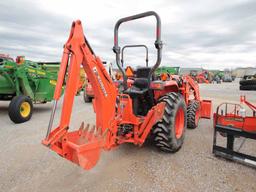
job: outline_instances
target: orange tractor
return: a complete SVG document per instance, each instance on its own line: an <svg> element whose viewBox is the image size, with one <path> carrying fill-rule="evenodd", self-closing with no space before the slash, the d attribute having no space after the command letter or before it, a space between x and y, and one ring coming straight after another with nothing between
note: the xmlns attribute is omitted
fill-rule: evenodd
<svg viewBox="0 0 256 192"><path fill-rule="evenodd" d="M55 99L46 137L42 142L46 146L64 158L86 169L89 169L95 166L102 150L110 150L124 143L131 143L141 146L151 133L155 144L160 150L167 152L175 152L179 150L183 144L186 127L195 128L198 124L199 118L210 118L211 110L211 101L200 99L198 85L189 77L181 77L177 80L170 80L166 81L154 80L154 72L160 64L162 56L161 25L160 18L157 13L151 11L123 18L117 21L114 30L114 45L113 50L116 56L116 62L118 67L122 73L124 90L118 90L104 67L100 58L96 56L84 35L81 21L77 21L73 22L69 38L64 46L63 55L54 97ZM142 18L153 15L156 19L156 36L155 47L157 51L157 59L154 67L146 67L138 68L136 72L136 76L131 86L127 86L127 77L124 70L121 66L119 41L118 34L119 28L122 23ZM96 125L92 126L82 123L79 129L74 131L70 131L70 121L74 99L76 92L75 84L77 84L80 64L82 64L88 78L91 82L94 94L93 105L96 116ZM58 126L52 130L52 127L57 103L61 95L61 89L65 76L66 68L68 68L68 74L60 122Z"/></svg>
<svg viewBox="0 0 256 192"><path fill-rule="evenodd" d="M191 71L190 76L197 82L201 84L201 83L205 83L208 84L212 82L210 73L208 71L204 70L202 72L198 72L198 73L195 71Z"/></svg>

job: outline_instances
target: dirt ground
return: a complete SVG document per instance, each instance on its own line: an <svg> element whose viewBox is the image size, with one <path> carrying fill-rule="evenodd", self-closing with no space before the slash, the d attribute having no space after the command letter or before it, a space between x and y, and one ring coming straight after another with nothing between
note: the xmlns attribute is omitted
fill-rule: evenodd
<svg viewBox="0 0 256 192"><path fill-rule="evenodd" d="M167 154L160 152L148 143L140 148L129 144L125 144L114 150L109 152L103 152L100 160L96 167L89 171L85 171L79 167L63 159L40 144L41 140L45 136L51 109L51 104L36 105L34 114L31 121L18 125L16 125L10 121L7 112L8 102L0 102L0 187L0 191L7 192L42 192L49 191L73 192L100 191L121 192L125 191L170 192L213 192L217 191L226 192L237 191L256 192L256 170L252 168L222 159L217 158L211 153L213 135L212 120L201 120L199 127L194 130L187 130L184 144L181 150L174 154ZM215 111L216 105L224 101L235 102L239 102L239 95L243 92L251 102L256 103L256 92L238 91L238 81L234 83L229 83L205 85L200 85L201 93L201 97L213 100L213 110ZM72 127L78 128L82 121L89 122L94 122L94 115L92 111L92 105L83 103L82 96L77 96L75 102L76 106L73 113L72 120ZM244 148L251 153L256 154L255 141L249 141L245 143ZM56 111L60 114L60 106Z"/></svg>

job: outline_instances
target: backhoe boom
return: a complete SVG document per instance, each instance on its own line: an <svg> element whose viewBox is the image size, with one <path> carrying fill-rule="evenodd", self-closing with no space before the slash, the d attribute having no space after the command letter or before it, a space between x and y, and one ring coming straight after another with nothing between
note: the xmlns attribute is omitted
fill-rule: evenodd
<svg viewBox="0 0 256 192"><path fill-rule="evenodd" d="M84 126L79 129L89 132L88 135L97 142L98 140L91 134L98 131L101 136L105 131L111 127L112 118L114 120L115 112L115 103L117 94L117 90L105 69L99 57L95 56L90 47L85 39L81 23L81 21L77 21L72 24L70 35L68 40L64 46L64 50L54 97L55 99L54 105L52 113L46 138L42 141L45 145L49 146L58 153L63 156L65 156L67 149L65 148L71 148L75 146L70 143L67 147L64 142L58 142L62 140L66 141L68 136L66 136L70 121L73 104L79 78L80 65L82 65L90 81L95 92L94 106L96 114L96 125L92 131L88 126L86 130ZM60 122L58 127L51 131L52 124L57 103L60 97L61 89L66 76L66 70L67 72L67 80ZM68 158L73 161L72 156L75 154L71 154ZM74 133L78 135L82 133ZM79 164L81 162L75 162ZM102 144L98 142L98 144Z"/></svg>

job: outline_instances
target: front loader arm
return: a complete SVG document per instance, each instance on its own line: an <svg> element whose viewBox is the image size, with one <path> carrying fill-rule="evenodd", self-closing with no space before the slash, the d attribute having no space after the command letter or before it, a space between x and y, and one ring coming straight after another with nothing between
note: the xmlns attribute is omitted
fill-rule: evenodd
<svg viewBox="0 0 256 192"><path fill-rule="evenodd" d="M89 146L94 148L99 145L103 148L106 144L99 141L97 139L92 132L96 131L102 134L111 129L111 123L115 115L115 105L117 93L117 90L111 79L105 69L99 57L96 56L92 50L87 40L85 39L82 27L81 21L73 22L69 38L65 45L61 63L56 87L54 95L54 104L46 137L43 141L43 144L48 146L53 150L62 156L76 163L85 168L89 166L87 161L84 160L84 157L79 156L79 153L84 150L88 150L85 140L93 139L96 143L95 145L91 144ZM87 125L87 130L86 132L82 122L82 124L79 131L72 132L68 132L74 99L77 91L77 86L79 79L81 65L82 65L95 93L94 106L96 114L96 125L94 130L89 131ZM57 102L61 95L61 91L66 74L67 72L67 78L61 115L59 126L53 130L51 130L54 118L54 114L57 106ZM79 136L83 135L87 137L82 142Z"/></svg>
<svg viewBox="0 0 256 192"><path fill-rule="evenodd" d="M198 85L190 76L187 75L183 76L183 81L186 82L184 92L185 100L188 105L190 101L190 92L192 91L194 95L194 97L193 99L199 102L200 102L200 117L203 118L209 119L211 118L212 102L209 100L202 100L200 96L199 87Z"/></svg>

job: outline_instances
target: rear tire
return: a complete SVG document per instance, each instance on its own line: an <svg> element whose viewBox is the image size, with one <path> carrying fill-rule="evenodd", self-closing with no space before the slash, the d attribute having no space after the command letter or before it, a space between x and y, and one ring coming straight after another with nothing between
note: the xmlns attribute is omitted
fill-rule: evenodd
<svg viewBox="0 0 256 192"><path fill-rule="evenodd" d="M32 101L29 97L22 95L18 95L20 96L15 96L11 101L9 105L8 112L10 119L15 123L22 123L28 121L32 116L33 110L33 106Z"/></svg>
<svg viewBox="0 0 256 192"><path fill-rule="evenodd" d="M173 92L166 95L159 99L159 102L164 102L166 103L163 117L159 122L154 125L152 134L155 146L161 150L162 151L169 152L173 153L178 151L181 147L183 143L185 135L186 126L187 124L186 105L184 99L182 95L178 93Z"/></svg>
<svg viewBox="0 0 256 192"><path fill-rule="evenodd" d="M92 101L92 97L91 97L87 95L85 89L84 91L84 96L83 94L84 98L84 102L87 103L93 102Z"/></svg>
<svg viewBox="0 0 256 192"><path fill-rule="evenodd" d="M198 101L194 100L193 100L188 104L187 111L187 128L191 129L195 129L198 125L199 119L199 106L200 106Z"/></svg>

